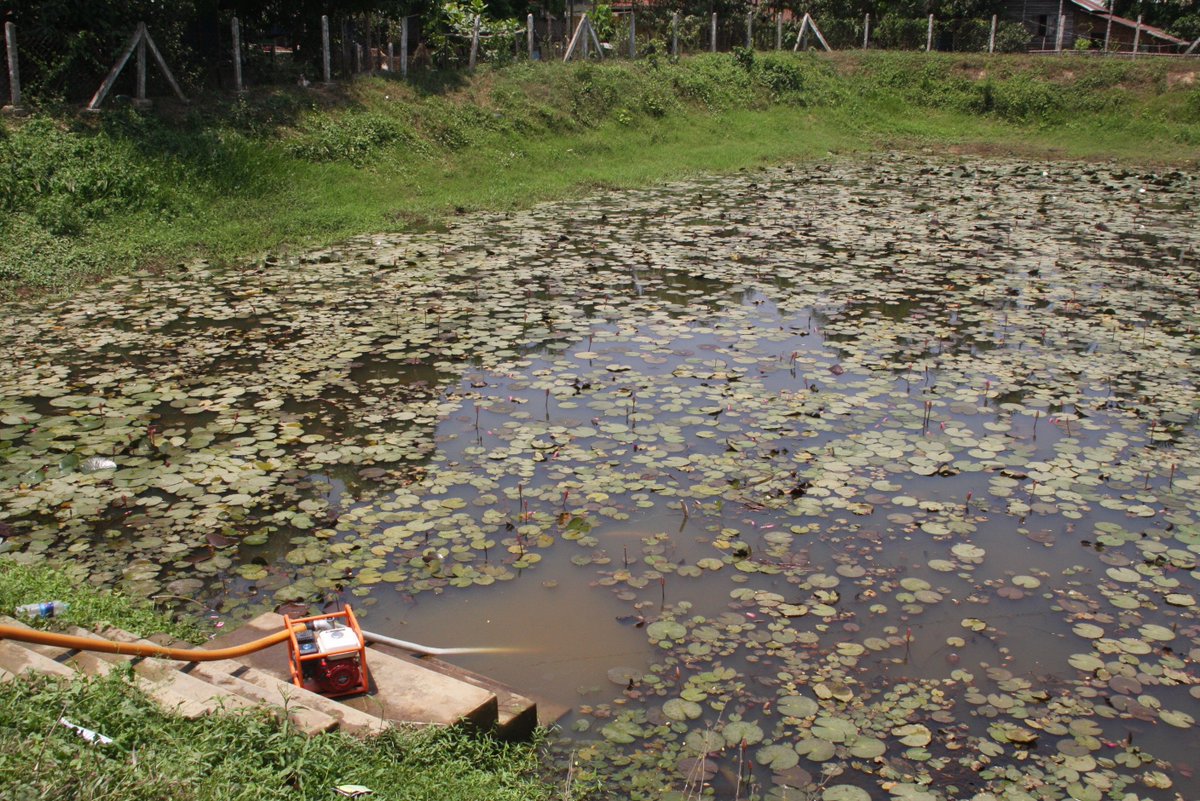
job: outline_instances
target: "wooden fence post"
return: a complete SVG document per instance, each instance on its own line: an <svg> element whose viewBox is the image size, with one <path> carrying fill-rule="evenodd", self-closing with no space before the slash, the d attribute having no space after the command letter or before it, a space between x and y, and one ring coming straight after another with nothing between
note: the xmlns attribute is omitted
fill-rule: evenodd
<svg viewBox="0 0 1200 801"><path fill-rule="evenodd" d="M1143 20L1143 16L1139 14L1136 25L1135 32L1135 36L1133 46L1133 52L1131 58L1136 58L1139 50Z"/></svg>
<svg viewBox="0 0 1200 801"><path fill-rule="evenodd" d="M469 59L468 70L474 70L476 66L479 42L480 38L480 15L476 15L473 21L472 30L472 38Z"/></svg>
<svg viewBox="0 0 1200 801"><path fill-rule="evenodd" d="M710 40L711 38L710 46L713 53L717 52L717 14L715 11L711 17L711 27Z"/></svg>
<svg viewBox="0 0 1200 801"><path fill-rule="evenodd" d="M783 34L783 26L782 13L780 12L776 14L776 50L778 51L782 50Z"/></svg>
<svg viewBox="0 0 1200 801"><path fill-rule="evenodd" d="M5 22L5 32L10 93L10 104L4 107L5 111L12 113L19 114L24 111L21 102L16 26L13 22Z"/></svg>
<svg viewBox="0 0 1200 801"><path fill-rule="evenodd" d="M989 54L994 54L995 48L995 40L997 31L998 19L998 15L994 14L992 18L988 50Z"/></svg>
<svg viewBox="0 0 1200 801"><path fill-rule="evenodd" d="M864 21L864 26L863 43L862 47L865 51L869 46L870 18L870 14L866 13Z"/></svg>
<svg viewBox="0 0 1200 801"><path fill-rule="evenodd" d="M933 31L934 23L934 15L930 14L928 18L927 40L926 53L931 52L932 48Z"/></svg>
<svg viewBox="0 0 1200 801"><path fill-rule="evenodd" d="M1060 14L1058 18L1058 29L1056 35L1056 53L1061 55L1063 49L1065 30L1065 15Z"/></svg>
<svg viewBox="0 0 1200 801"><path fill-rule="evenodd" d="M323 83L328 86L332 83L331 78L331 61L330 46L329 19L327 15L322 15L321 19L322 49Z"/></svg>
<svg viewBox="0 0 1200 801"><path fill-rule="evenodd" d="M527 15L526 35L527 41L527 55L530 60L533 60L534 48L534 18L532 13Z"/></svg>
<svg viewBox="0 0 1200 801"><path fill-rule="evenodd" d="M235 92L240 93L244 92L241 57L241 45L240 26L238 18L236 16L232 18L231 26Z"/></svg>
<svg viewBox="0 0 1200 801"><path fill-rule="evenodd" d="M672 40L672 56L678 59L679 53L678 26L679 20L679 14L677 10L672 16L671 30Z"/></svg>
<svg viewBox="0 0 1200 801"><path fill-rule="evenodd" d="M401 74L402 78L407 79L409 58L408 60L408 18L406 15L401 21Z"/></svg>

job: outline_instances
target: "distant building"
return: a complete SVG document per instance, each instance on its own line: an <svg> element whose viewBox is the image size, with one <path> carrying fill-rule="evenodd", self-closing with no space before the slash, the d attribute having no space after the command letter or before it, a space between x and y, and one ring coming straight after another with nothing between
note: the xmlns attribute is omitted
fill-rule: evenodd
<svg viewBox="0 0 1200 801"><path fill-rule="evenodd" d="M1007 0L1003 18L1023 22L1030 33L1029 50L1055 50L1057 45L1059 14L1065 17L1062 46L1065 51L1084 46L1088 49L1103 50L1107 33L1110 50L1132 52L1138 26L1136 21L1110 14L1106 6L1093 0ZM1155 53L1175 53L1188 46L1188 42L1172 36L1162 29L1143 24L1138 39L1138 52Z"/></svg>

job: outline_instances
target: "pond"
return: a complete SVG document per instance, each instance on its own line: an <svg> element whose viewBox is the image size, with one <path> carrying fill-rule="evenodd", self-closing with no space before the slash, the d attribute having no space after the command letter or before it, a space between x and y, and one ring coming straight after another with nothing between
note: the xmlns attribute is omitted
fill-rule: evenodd
<svg viewBox="0 0 1200 801"><path fill-rule="evenodd" d="M461 216L446 232L373 236L298 258L270 257L236 271L195 264L113 281L60 302L6 307L0 397L0 528L22 561L67 558L80 579L237 621L270 607L295 612L351 601L369 630L439 646L504 646L512 651L454 659L571 710L559 744L581 786L600 781L617 798L1097 800L1194 798L1200 680L1200 463L1197 313L1200 187L1191 175L1090 165L892 155L759 170L499 214Z"/></svg>

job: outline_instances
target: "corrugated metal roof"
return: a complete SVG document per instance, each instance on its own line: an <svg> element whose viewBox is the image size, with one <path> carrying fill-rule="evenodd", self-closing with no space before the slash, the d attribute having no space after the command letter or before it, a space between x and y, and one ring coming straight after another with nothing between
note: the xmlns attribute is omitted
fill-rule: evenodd
<svg viewBox="0 0 1200 801"><path fill-rule="evenodd" d="M1136 21L1110 14L1106 6L1093 0L1070 0L1073 4L1085 10L1095 14L1105 19L1111 19L1113 23L1132 28L1138 27ZM1187 41L1174 37L1163 30L1143 23L1141 28L1144 33L1170 42L1179 45L1187 45Z"/></svg>

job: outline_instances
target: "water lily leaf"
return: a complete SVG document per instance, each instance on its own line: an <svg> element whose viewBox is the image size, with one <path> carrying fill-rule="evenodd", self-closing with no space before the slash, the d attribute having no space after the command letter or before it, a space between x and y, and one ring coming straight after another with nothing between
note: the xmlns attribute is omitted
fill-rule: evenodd
<svg viewBox="0 0 1200 801"><path fill-rule="evenodd" d="M821 801L871 801L871 795L865 790L856 786L845 784L839 784L827 787L823 792L821 796Z"/></svg>
<svg viewBox="0 0 1200 801"><path fill-rule="evenodd" d="M920 747L928 745L931 741L932 735L929 729L925 726L921 724L906 724L892 729L892 735L898 737L901 743L907 746L915 746Z"/></svg>
<svg viewBox="0 0 1200 801"><path fill-rule="evenodd" d="M756 753L755 758L758 764L766 766L773 771L779 771L791 769L799 763L799 755L793 746L782 744L775 744L762 747Z"/></svg>
<svg viewBox="0 0 1200 801"><path fill-rule="evenodd" d="M1189 728L1195 724L1195 718L1187 713L1180 711L1168 710L1164 710L1159 712L1159 716L1162 721L1178 728Z"/></svg>
<svg viewBox="0 0 1200 801"><path fill-rule="evenodd" d="M852 756L863 759L874 759L883 755L886 750L886 745L884 741L876 738L868 737L859 737L853 743L849 744L848 750Z"/></svg>
<svg viewBox="0 0 1200 801"><path fill-rule="evenodd" d="M764 735L762 730L757 724L747 721L738 721L727 723L721 731L728 746L753 745L762 741Z"/></svg>
<svg viewBox="0 0 1200 801"><path fill-rule="evenodd" d="M834 743L829 741L813 737L798 741L796 747L797 753L815 762L824 762L830 760L835 755L836 747Z"/></svg>
<svg viewBox="0 0 1200 801"><path fill-rule="evenodd" d="M662 705L663 712L666 717L672 720L679 721L693 720L700 717L702 713L702 709L699 704L680 698L669 700Z"/></svg>
<svg viewBox="0 0 1200 801"><path fill-rule="evenodd" d="M782 696L776 703L776 708L780 714L798 718L807 718L817 713L818 705L816 701L808 697L796 695Z"/></svg>

